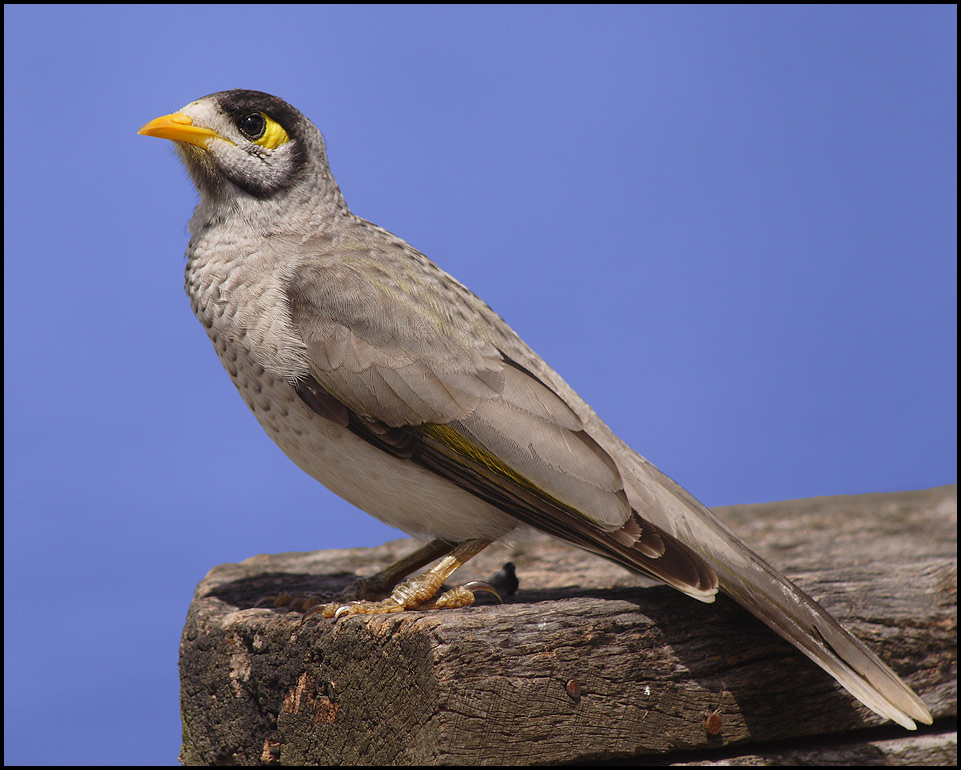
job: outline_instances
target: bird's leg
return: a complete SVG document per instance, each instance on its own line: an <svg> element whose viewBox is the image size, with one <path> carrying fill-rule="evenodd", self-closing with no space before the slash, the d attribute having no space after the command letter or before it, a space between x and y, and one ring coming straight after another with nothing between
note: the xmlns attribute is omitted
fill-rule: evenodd
<svg viewBox="0 0 961 770"><path fill-rule="evenodd" d="M377 600L385 598L399 582L409 575L440 557L449 553L455 548L454 544L435 539L422 546L412 553L392 563L371 577L359 579L339 597L345 601L356 600Z"/></svg>
<svg viewBox="0 0 961 770"><path fill-rule="evenodd" d="M294 595L286 592L261 599L257 606L270 606L302 612L324 605L333 600L343 603L359 600L380 600L388 596L397 583L412 573L453 550L454 544L435 539L423 545L410 554L397 560L372 576L355 580L350 586L339 593Z"/></svg>
<svg viewBox="0 0 961 770"><path fill-rule="evenodd" d="M379 601L360 600L343 603L337 602L311 607L304 616L320 613L323 617L342 617L347 615L391 613L420 608L453 608L471 605L474 599L471 585L459 587L447 592L436 600L431 601L448 577L471 558L488 546L493 541L485 539L476 539L461 542L452 548L434 541L407 558L390 566L377 576L400 577L399 571L401 563L414 564L418 558L423 558L430 547L450 551L431 569L396 586L388 597ZM473 584L473 589L494 590L483 584ZM429 559L420 563L427 563Z"/></svg>

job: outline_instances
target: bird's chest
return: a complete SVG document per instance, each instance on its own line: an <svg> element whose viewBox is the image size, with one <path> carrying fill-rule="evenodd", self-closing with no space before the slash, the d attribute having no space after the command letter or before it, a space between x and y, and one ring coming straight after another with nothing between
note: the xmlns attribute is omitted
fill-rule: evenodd
<svg viewBox="0 0 961 770"><path fill-rule="evenodd" d="M299 425L313 418L300 401L291 383L299 377L303 365L298 359L300 341L295 335L283 302L278 295L283 289L274 272L246 263L237 252L208 246L191 246L185 273L185 286L193 311L205 329L222 364L245 402L266 431L300 466L304 468L311 453L303 451L298 441Z"/></svg>
<svg viewBox="0 0 961 770"><path fill-rule="evenodd" d="M190 245L185 275L185 287L193 311L206 330L221 361L239 387L237 368L240 362L261 369L272 377L290 382L300 379L306 372L306 348L291 320L283 282L275 266L265 263L255 255L216 242Z"/></svg>

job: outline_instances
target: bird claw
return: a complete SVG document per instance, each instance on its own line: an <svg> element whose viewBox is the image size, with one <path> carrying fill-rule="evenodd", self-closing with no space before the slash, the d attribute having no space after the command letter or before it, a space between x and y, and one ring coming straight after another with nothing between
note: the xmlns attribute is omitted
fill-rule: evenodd
<svg viewBox="0 0 961 770"><path fill-rule="evenodd" d="M493 594L499 601L503 601L497 590L489 584L481 581L472 581L447 591L435 598L431 597L421 601L405 592L396 592L387 598L377 601L364 600L318 604L306 610L301 623L309 616L318 614L325 618L337 620L354 615L367 614L390 614L410 610L457 609L473 605L475 600L474 592L483 591Z"/></svg>
<svg viewBox="0 0 961 770"><path fill-rule="evenodd" d="M476 592L484 592L492 594L500 604L504 601L502 594L510 595L516 590L517 580L513 573L513 564L507 563L502 570L491 577L491 582L471 581L449 590L438 596L426 596L416 578L399 585L388 596L382 581L369 578L359 579L335 596L295 595L285 592L275 596L262 598L256 606L270 606L302 613L301 626L308 617L319 614L324 618L338 620L352 615L367 614L389 614L409 610L456 609L474 605ZM505 571L510 579L502 585Z"/></svg>
<svg viewBox="0 0 961 770"><path fill-rule="evenodd" d="M480 591L490 593L497 599L499 603L503 604L504 601L501 595L493 585L487 582L479 581L470 581L459 588L468 590L472 592L476 592Z"/></svg>
<svg viewBox="0 0 961 770"><path fill-rule="evenodd" d="M445 580L466 561L489 545L489 541L479 539L464 542L452 547L438 541L428 544L410 556L395 563L371 578L359 579L335 597L295 597L290 594L282 594L273 601L273 606L303 612L301 624L310 616L319 614L325 618L337 619L359 614L389 614L407 610L452 609L474 605L474 593L480 591L492 593L501 604L503 595L510 595L516 590L517 582L513 564L508 563L488 581L472 581L438 595ZM394 585L397 577L439 555L441 559L435 566L423 573Z"/></svg>

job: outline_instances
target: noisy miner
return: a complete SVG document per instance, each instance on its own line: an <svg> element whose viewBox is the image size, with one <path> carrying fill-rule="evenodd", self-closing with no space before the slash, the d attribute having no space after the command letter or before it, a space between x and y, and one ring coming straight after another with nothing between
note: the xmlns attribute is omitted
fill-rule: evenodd
<svg viewBox="0 0 961 770"><path fill-rule="evenodd" d="M388 524L430 543L379 575L386 592L403 577L441 557L433 568L396 586L387 598L323 606L324 616L465 604L473 600L469 590L432 598L453 571L492 542L533 527L669 585L699 601L712 602L719 587L827 671L869 708L909 729L933 720L927 708L893 671L822 608L757 555L703 505L617 437L592 409L484 302L399 237L351 213L331 173L321 132L306 118L282 99L255 90L230 90L206 96L147 124L138 133L172 140L201 197L189 225L185 289L227 372L265 431L297 465L341 497Z"/></svg>

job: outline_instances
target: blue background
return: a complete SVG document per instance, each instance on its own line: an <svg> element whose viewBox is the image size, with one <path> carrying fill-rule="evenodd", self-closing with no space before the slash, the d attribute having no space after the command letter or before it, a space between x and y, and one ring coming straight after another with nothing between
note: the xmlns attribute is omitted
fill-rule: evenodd
<svg viewBox="0 0 961 770"><path fill-rule="evenodd" d="M485 299L632 445L709 505L925 488L956 481L956 6L759 7L347 7L191 6L5 6L5 559L5 762L174 764L179 748L177 657L180 630L195 585L211 566L261 553L377 544L398 534L336 499L289 462L263 433L234 391L182 292L185 227L196 197L168 142L135 135L140 125L210 92L241 86L279 94L315 121L327 137L332 167L352 210L407 239Z"/></svg>

